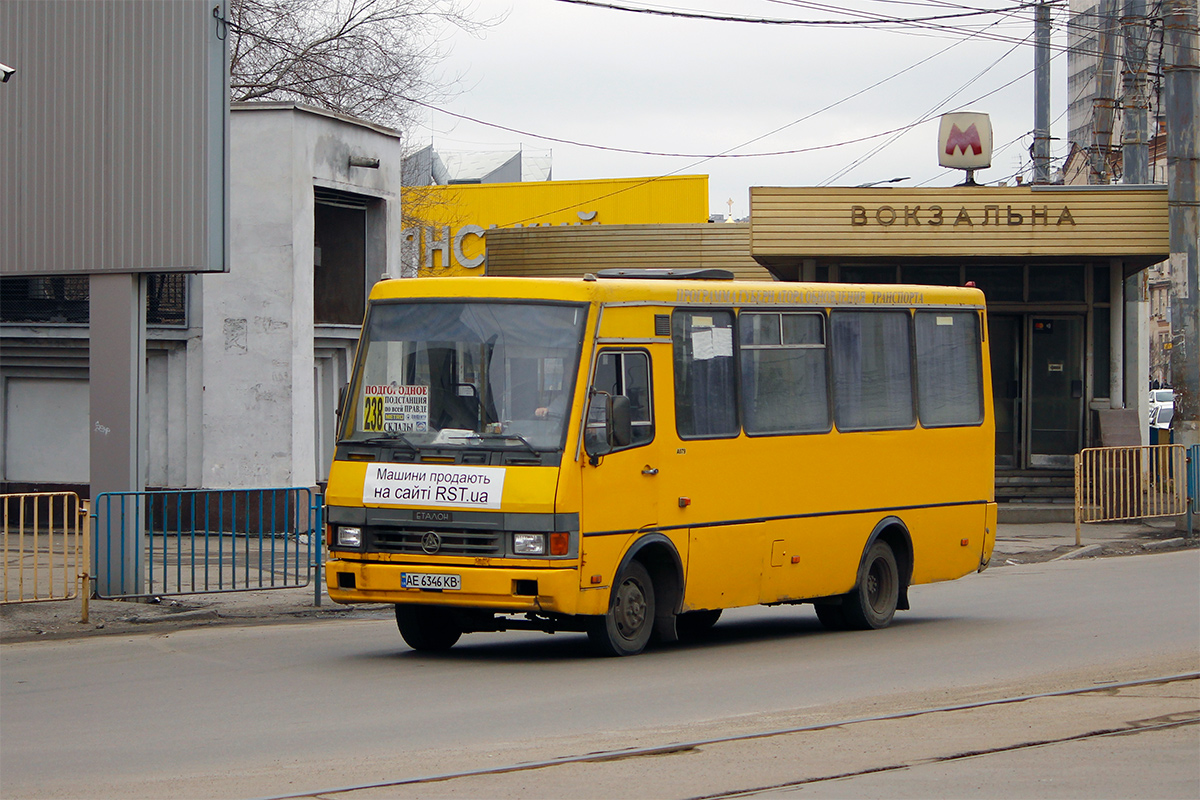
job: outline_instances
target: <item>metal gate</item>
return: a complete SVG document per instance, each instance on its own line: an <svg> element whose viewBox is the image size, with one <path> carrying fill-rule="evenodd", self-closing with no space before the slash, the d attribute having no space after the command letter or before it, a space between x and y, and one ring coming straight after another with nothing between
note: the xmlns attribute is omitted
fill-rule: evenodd
<svg viewBox="0 0 1200 800"><path fill-rule="evenodd" d="M1148 445L1144 446L1087 448L1075 455L1075 505L1076 545L1081 544L1081 523L1140 519L1182 515L1188 510L1187 473L1187 454L1184 445Z"/></svg>
<svg viewBox="0 0 1200 800"><path fill-rule="evenodd" d="M88 622L88 600L90 596L89 564L90 560L87 503L72 492L1 494L4 552L2 604L81 599L81 621Z"/></svg>
<svg viewBox="0 0 1200 800"><path fill-rule="evenodd" d="M92 522L96 540L97 597L109 599L249 591L303 587L314 583L314 605L321 602L322 497L307 487L242 490L190 490L100 493L92 504Z"/></svg>

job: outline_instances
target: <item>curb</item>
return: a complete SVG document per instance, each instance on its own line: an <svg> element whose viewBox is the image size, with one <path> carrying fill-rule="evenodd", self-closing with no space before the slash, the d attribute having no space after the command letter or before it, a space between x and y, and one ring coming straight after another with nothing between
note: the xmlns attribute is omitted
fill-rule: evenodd
<svg viewBox="0 0 1200 800"><path fill-rule="evenodd" d="M1100 544L1093 544L1079 548L1052 559L1051 562L1096 556L1104 552L1104 545Z"/></svg>
<svg viewBox="0 0 1200 800"><path fill-rule="evenodd" d="M1159 540L1142 543L1142 547L1147 550L1170 549L1185 546L1186 541L1183 537L1164 540Z"/></svg>

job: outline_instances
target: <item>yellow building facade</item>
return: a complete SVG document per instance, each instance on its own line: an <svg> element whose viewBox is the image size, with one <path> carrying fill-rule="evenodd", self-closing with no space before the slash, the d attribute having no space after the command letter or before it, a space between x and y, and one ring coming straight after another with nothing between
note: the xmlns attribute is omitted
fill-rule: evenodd
<svg viewBox="0 0 1200 800"><path fill-rule="evenodd" d="M708 177L703 175L597 180L419 186L403 190L406 225L403 232L406 266L409 274L432 275L485 275L486 252L485 235L490 229L700 223L708 220Z"/></svg>

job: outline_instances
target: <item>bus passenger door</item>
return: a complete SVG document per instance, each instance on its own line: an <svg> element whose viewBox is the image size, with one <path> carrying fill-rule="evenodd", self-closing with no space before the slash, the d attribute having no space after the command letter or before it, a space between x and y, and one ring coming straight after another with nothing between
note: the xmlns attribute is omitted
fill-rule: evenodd
<svg viewBox="0 0 1200 800"><path fill-rule="evenodd" d="M594 558L619 558L619 551L634 532L655 527L658 523L658 492L659 449L656 443L651 351L646 348L605 348L598 353L592 390L630 398L632 425L632 441L601 457L597 465L584 465L582 475L582 507L581 528L584 536L585 560L590 552Z"/></svg>

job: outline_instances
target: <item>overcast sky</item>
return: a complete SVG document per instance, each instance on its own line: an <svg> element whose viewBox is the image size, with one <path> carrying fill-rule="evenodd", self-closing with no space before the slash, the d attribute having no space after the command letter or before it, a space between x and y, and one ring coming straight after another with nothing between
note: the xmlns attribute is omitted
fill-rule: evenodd
<svg viewBox="0 0 1200 800"><path fill-rule="evenodd" d="M546 0L475 0L475 18L504 17L479 36L451 31L444 40L448 53L438 70L447 82L457 79L457 92L440 106L446 111L524 132L509 132L435 111L425 114L426 127L412 133L444 151L518 147L552 151L554 180L689 174L710 175L710 211L738 216L747 216L750 185L850 186L908 176L901 186L950 186L963 181L963 172L940 169L936 155L937 115L968 109L991 114L995 145L992 168L977 173L979 182L995 183L1028 171L1033 115L1033 13L1014 0L981 0L986 8L1008 10L1006 15L952 18L926 24L945 27L768 25L655 16ZM834 6L783 0L676 0L676 5L630 0L607 0L615 5L754 18L820 20L929 17L973 10L959 0L852 0ZM1065 8L1055 6L1051 101L1052 153L1058 165L1066 152L1066 105ZM703 159L600 150L583 144L634 151L691 155L812 150L762 157ZM913 125L898 138L882 133Z"/></svg>

